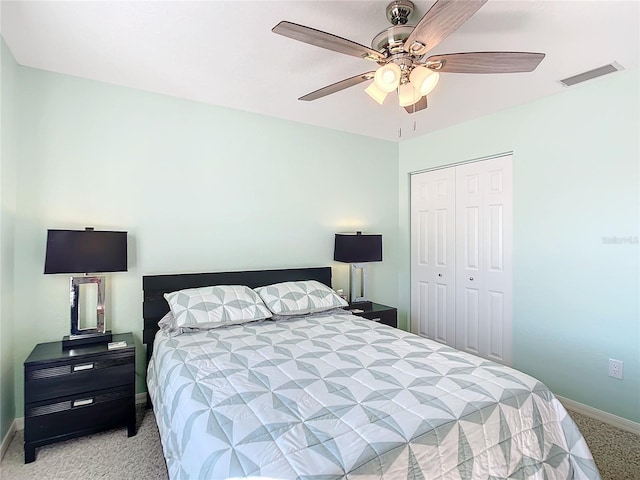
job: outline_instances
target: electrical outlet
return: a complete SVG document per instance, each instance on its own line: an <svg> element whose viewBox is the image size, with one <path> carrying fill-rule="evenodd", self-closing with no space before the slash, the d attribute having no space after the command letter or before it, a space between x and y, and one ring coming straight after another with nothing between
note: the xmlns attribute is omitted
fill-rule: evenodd
<svg viewBox="0 0 640 480"><path fill-rule="evenodd" d="M613 359L609 359L609 363L608 376L619 379L623 379L623 361Z"/></svg>

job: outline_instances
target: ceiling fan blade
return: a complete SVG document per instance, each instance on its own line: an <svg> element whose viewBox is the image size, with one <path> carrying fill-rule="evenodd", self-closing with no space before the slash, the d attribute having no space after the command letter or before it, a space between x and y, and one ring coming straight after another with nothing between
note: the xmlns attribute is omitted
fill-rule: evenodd
<svg viewBox="0 0 640 480"><path fill-rule="evenodd" d="M472 16L485 4L487 0L438 0L422 18L404 43L404 50L409 53L420 55L430 50L456 30Z"/></svg>
<svg viewBox="0 0 640 480"><path fill-rule="evenodd" d="M419 101L412 105L405 107L404 107L407 112L407 113L412 114L425 109L427 108L427 96L423 96Z"/></svg>
<svg viewBox="0 0 640 480"><path fill-rule="evenodd" d="M337 92L371 79L374 77L375 72L371 71L345 79L312 92L299 98L299 100L306 101L312 101Z"/></svg>
<svg viewBox="0 0 640 480"><path fill-rule="evenodd" d="M451 73L469 73L480 74L530 72L535 70L545 56L543 53L519 52L467 52L463 53L436 55L427 58L426 63L442 62L442 68L435 68L435 71Z"/></svg>
<svg viewBox="0 0 640 480"><path fill-rule="evenodd" d="M275 33L306 43L345 54L376 61L385 59L384 55L377 51L365 46L349 40L315 29L286 21L281 21L271 30Z"/></svg>

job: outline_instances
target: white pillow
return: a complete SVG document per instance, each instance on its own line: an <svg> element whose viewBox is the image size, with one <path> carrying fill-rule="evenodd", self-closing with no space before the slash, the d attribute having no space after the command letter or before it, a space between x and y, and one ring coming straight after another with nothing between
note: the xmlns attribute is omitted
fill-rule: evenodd
<svg viewBox="0 0 640 480"><path fill-rule="evenodd" d="M158 323L158 327L170 337L176 336L191 330L196 331L195 329L186 328L178 327L171 311L168 311L165 315Z"/></svg>
<svg viewBox="0 0 640 480"><path fill-rule="evenodd" d="M255 290L260 296L270 311L275 314L284 315L297 315L325 311L333 308L349 306L347 302L339 296L329 287L317 281L309 280L310 281L290 282L285 282L257 288Z"/></svg>
<svg viewBox="0 0 640 480"><path fill-rule="evenodd" d="M181 290L163 295L168 303L174 318L177 327L183 327L203 329L214 328L224 325L238 324L271 317L271 314L255 292L246 286L238 285L221 285Z"/></svg>

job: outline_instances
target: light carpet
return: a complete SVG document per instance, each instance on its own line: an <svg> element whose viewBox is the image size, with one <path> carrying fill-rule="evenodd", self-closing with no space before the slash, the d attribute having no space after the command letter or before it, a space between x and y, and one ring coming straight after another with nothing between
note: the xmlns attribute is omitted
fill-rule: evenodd
<svg viewBox="0 0 640 480"><path fill-rule="evenodd" d="M110 480L138 479L143 480L166 480L168 476L153 411L144 409L144 405L138 405L137 410L137 420L138 430L135 436L127 438L127 428L121 428L66 441L45 446L36 449L36 461L28 464L24 464L23 431L17 431L0 465L0 479L5 480L85 480L93 479Z"/></svg>
<svg viewBox="0 0 640 480"><path fill-rule="evenodd" d="M138 432L136 436L127 439L126 428L122 428L46 446L36 450L36 462L24 465L23 431L17 432L0 464L0 478L4 480L87 480L93 479L110 480L134 479L139 480L164 480L168 478L158 432L153 412L140 406L137 410ZM616 428L578 413L570 412L585 437L600 470L603 480L640 480L640 436Z"/></svg>

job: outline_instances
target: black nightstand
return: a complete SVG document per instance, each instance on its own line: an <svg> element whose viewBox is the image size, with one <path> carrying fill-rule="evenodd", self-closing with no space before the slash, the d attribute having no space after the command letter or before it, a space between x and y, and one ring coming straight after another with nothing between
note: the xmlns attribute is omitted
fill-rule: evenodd
<svg viewBox="0 0 640 480"><path fill-rule="evenodd" d="M126 425L129 437L136 434L135 391L135 345L132 333L113 335L113 341L127 341L127 347L111 350L104 344L87 345L76 349L62 350L62 341L38 344L24 363L25 390L24 438L25 464L35 461L35 449L40 446Z"/></svg>
<svg viewBox="0 0 640 480"><path fill-rule="evenodd" d="M393 327L397 329L397 308L375 303L361 305L355 304L344 308L351 311L355 315ZM362 312L356 312L352 309L363 310Z"/></svg>

